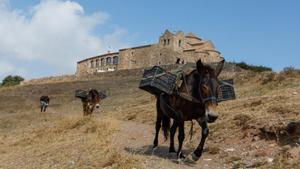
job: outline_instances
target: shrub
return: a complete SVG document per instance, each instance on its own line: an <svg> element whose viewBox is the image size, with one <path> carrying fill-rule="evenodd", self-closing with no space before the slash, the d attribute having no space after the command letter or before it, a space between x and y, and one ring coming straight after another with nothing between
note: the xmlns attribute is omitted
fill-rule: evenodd
<svg viewBox="0 0 300 169"><path fill-rule="evenodd" d="M300 73L300 69L296 69L296 68L292 66L288 66L288 67L283 68L282 73L287 74Z"/></svg>
<svg viewBox="0 0 300 169"><path fill-rule="evenodd" d="M248 64L242 61L243 62L237 63L236 64L236 65L243 69L248 70L250 70L256 72L271 71L272 71L272 68L271 68L264 66L261 65L257 66Z"/></svg>
<svg viewBox="0 0 300 169"><path fill-rule="evenodd" d="M21 81L24 81L24 78L20 76L14 76L8 75L10 76L5 77L2 82L1 86L12 86L20 84Z"/></svg>

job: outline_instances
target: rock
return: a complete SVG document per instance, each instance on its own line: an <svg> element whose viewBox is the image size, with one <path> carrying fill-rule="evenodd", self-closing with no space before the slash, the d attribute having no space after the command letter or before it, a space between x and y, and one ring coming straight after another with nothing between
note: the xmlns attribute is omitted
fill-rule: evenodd
<svg viewBox="0 0 300 169"><path fill-rule="evenodd" d="M268 163L272 163L274 159L269 157L266 158L266 159Z"/></svg>
<svg viewBox="0 0 300 169"><path fill-rule="evenodd" d="M202 159L205 161L211 161L213 159Z"/></svg>
<svg viewBox="0 0 300 169"><path fill-rule="evenodd" d="M226 152L232 152L236 149L232 148L228 148L228 149L223 150Z"/></svg>

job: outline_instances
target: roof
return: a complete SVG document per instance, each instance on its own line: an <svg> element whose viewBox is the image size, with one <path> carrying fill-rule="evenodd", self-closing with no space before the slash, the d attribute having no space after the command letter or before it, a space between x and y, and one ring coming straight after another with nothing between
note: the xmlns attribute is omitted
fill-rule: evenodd
<svg viewBox="0 0 300 169"><path fill-rule="evenodd" d="M108 53L100 55L95 56L88 58L85 59L77 62L78 63L79 63L92 59L103 57L110 55L120 54L118 53L120 52L114 52L112 53Z"/></svg>
<svg viewBox="0 0 300 169"><path fill-rule="evenodd" d="M197 39L201 41L202 39L198 37L191 32L190 32L184 37L189 38L193 38Z"/></svg>
<svg viewBox="0 0 300 169"><path fill-rule="evenodd" d="M146 45L138 46L129 48L125 48L118 50L121 51L129 49L136 49L143 48L150 47L153 45L149 44L151 45Z"/></svg>

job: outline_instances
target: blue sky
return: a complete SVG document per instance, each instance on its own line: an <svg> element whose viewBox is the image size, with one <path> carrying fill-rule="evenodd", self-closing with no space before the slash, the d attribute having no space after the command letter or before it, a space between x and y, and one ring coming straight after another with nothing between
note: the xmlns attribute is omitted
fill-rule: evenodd
<svg viewBox="0 0 300 169"><path fill-rule="evenodd" d="M100 14L99 18L103 20L103 23L94 23L90 28L86 28L89 35L97 37L103 44L99 43L99 51L89 52L82 52L82 54L98 54L111 48L115 49L126 46L133 46L157 42L159 36L166 29L173 31L181 30L185 32L192 32L204 39L208 39L212 40L216 47L228 61L245 61L250 64L261 65L272 67L276 72L287 66L292 66L300 68L300 1L294 0L250 0L246 1L236 0L212 0L208 1L200 0L181 1L177 0L170 1L154 0L149 1L133 0L122 1L118 0L75 0L70 3L76 4L84 10L80 15L83 17L92 17L96 14ZM56 67L55 62L39 61L38 57L24 61L21 56L20 63L25 64L25 71L24 76L28 78L32 78L59 74L58 71L65 73L71 73L75 71L75 66L71 66L67 69ZM42 2L35 0L19 1L21 0L10 0L8 9L10 12L15 11L21 11L19 15L30 21L33 19L39 9L32 13L32 9ZM41 66L52 68L51 70L39 71L33 74L30 72L36 72ZM63 3L67 1L54 0ZM79 53L77 59L82 59ZM13 70L11 72L16 73L19 71ZM6 59L8 63L12 59ZM72 61L72 59L66 59L66 61ZM64 63L73 65L76 63ZM19 65L17 67L23 67Z"/></svg>

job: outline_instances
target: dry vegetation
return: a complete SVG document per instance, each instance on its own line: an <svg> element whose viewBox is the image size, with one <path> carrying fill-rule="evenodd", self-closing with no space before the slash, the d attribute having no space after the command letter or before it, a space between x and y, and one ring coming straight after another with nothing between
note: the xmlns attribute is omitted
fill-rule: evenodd
<svg viewBox="0 0 300 169"><path fill-rule="evenodd" d="M296 71L287 71L279 73L269 72L256 73L249 71L239 71L237 72L223 72L221 79L234 78L236 86L237 99L220 103L219 108L220 117L217 122L209 125L210 131L203 157L195 164L177 164L174 156L168 154L168 142L164 142L163 137L160 137L159 147L153 154L151 148L154 130L155 114L155 98L149 94L138 89L139 75L127 77L113 76L99 80L69 82L49 84L19 86L0 89L0 168L179 168L295 168L299 167L300 149L300 138L299 133L289 133L287 127L289 121L300 121L300 74ZM79 88L85 89L94 88L108 91L109 97L102 104L92 117L82 118L81 102L74 97L74 90ZM193 139L189 141L188 132L190 123L186 123L187 132L184 147L185 153L190 153L199 142L200 128L196 126ZM38 97L43 94L51 96L50 106L46 113L40 113L38 107Z"/></svg>

